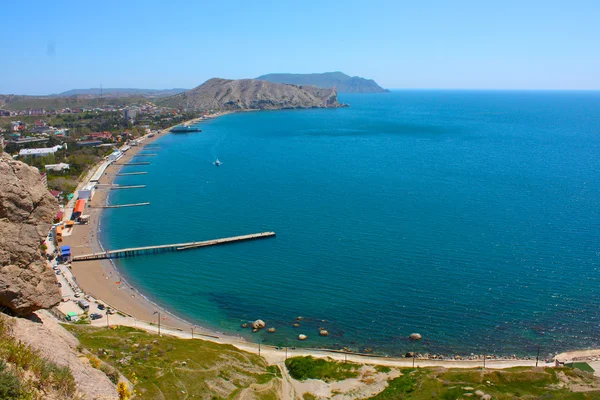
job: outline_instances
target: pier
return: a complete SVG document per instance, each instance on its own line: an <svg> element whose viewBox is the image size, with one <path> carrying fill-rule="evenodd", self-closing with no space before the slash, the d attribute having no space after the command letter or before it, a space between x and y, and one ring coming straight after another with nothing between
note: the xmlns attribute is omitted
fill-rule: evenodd
<svg viewBox="0 0 600 400"><path fill-rule="evenodd" d="M193 242L140 247L122 249L76 256L72 258L72 262L116 258L120 258L129 257L146 254L152 254L164 252L188 250L204 247L231 243L243 241L254 240L276 236L275 232L263 232L259 233L232 237L197 242Z"/></svg>
<svg viewBox="0 0 600 400"><path fill-rule="evenodd" d="M129 186L123 185L115 185L117 186L112 186L111 185L110 190L127 189L145 188L147 186L145 185L127 185Z"/></svg>
<svg viewBox="0 0 600 400"><path fill-rule="evenodd" d="M144 202L142 203L125 204L119 205L115 205L95 206L91 206L91 208L104 208L102 209L109 208L121 208L128 207L145 206L150 205L150 202Z"/></svg>
<svg viewBox="0 0 600 400"><path fill-rule="evenodd" d="M123 176L136 175L147 174L147 172L131 172L127 173L119 173L115 175L117 176Z"/></svg>
<svg viewBox="0 0 600 400"><path fill-rule="evenodd" d="M131 162L129 163L117 163L114 165L128 166L145 165L150 165L150 162Z"/></svg>
<svg viewBox="0 0 600 400"><path fill-rule="evenodd" d="M137 154L132 157L148 157L157 156L157 154Z"/></svg>

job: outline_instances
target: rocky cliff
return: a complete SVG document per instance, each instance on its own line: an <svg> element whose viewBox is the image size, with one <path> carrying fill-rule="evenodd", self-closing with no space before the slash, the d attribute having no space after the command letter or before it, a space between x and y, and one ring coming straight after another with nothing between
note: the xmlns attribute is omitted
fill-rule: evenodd
<svg viewBox="0 0 600 400"><path fill-rule="evenodd" d="M233 110L258 109L263 110L302 108L334 108L343 106L337 101L337 92L333 89L322 89L312 86L297 86L250 79L232 80L214 78L193 89L177 95L159 100L156 103L163 106L204 110L214 109Z"/></svg>
<svg viewBox="0 0 600 400"><path fill-rule="evenodd" d="M356 76L352 77L343 73L339 72L314 73L310 74L299 74L281 73L262 75L256 79L272 82L299 85L312 85L321 88L334 88L340 93L380 93L389 91L381 87L373 80Z"/></svg>
<svg viewBox="0 0 600 400"><path fill-rule="evenodd" d="M3 153L0 157L0 306L9 307L16 315L25 315L42 308L48 308L60 302L61 297L54 274L42 256L40 247L58 209L57 201L51 196L42 182L38 170L14 159Z"/></svg>

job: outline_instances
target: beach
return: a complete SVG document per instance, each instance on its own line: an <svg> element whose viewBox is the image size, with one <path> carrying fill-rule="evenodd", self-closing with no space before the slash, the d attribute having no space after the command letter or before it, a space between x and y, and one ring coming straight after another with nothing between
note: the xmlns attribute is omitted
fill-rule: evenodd
<svg viewBox="0 0 600 400"><path fill-rule="evenodd" d="M137 320L158 323L156 311L160 311L161 324L175 329L188 330L194 325L159 307L146 298L137 290L128 284L110 260L96 260L92 261L76 262L71 264L71 269L78 286L88 295ZM121 169L123 164L129 162L148 145L167 134L171 128L157 132L153 137L145 136L139 139L139 144L131 147L116 163L111 163L105 170L98 182L98 187L93 198L86 205L85 214L89 215L89 224L75 224L71 234L65 237L61 245L71 246L72 256L104 251L98 237L100 220L103 208L95 208L106 205L109 189ZM90 171L78 186L83 187L105 161L103 160ZM200 333L213 334L215 333L200 327L196 329ZM201 119L195 119L184 123L189 126ZM227 113L216 113L208 117L214 118ZM70 216L70 212L65 212L66 218Z"/></svg>

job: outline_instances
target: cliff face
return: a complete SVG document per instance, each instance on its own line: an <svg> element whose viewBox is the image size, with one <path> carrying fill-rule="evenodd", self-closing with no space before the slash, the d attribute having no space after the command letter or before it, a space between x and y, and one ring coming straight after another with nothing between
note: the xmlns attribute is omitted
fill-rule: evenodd
<svg viewBox="0 0 600 400"><path fill-rule="evenodd" d="M378 93L387 92L389 91L381 87L373 80L356 76L352 77L340 72L329 72L325 73L301 74L282 73L262 75L256 79L272 82L299 85L312 85L321 88L334 88L341 93Z"/></svg>
<svg viewBox="0 0 600 400"><path fill-rule="evenodd" d="M54 274L41 255L40 246L58 210L57 202L49 193L41 181L38 170L16 160L3 153L0 157L0 305L9 308L18 315L25 315L42 308L48 308L60 302L61 297Z"/></svg>
<svg viewBox="0 0 600 400"><path fill-rule="evenodd" d="M333 89L321 89L310 86L296 86L249 79L235 80L230 80L214 78L193 89L180 94L156 101L159 105L171 107L191 108L204 110L213 109L235 110L254 109L266 110L300 108L331 108L340 107L337 98L337 92Z"/></svg>

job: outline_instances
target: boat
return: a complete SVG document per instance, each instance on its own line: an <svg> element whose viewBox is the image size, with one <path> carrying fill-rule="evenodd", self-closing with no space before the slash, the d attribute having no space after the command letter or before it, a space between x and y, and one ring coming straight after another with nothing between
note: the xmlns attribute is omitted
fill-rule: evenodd
<svg viewBox="0 0 600 400"><path fill-rule="evenodd" d="M178 125L170 129L170 132L175 133L183 133L198 132L202 132L202 130L198 128L188 126L184 125Z"/></svg>
<svg viewBox="0 0 600 400"><path fill-rule="evenodd" d="M220 166L221 164L221 163L217 158L215 162L214 161L215 166Z"/></svg>

